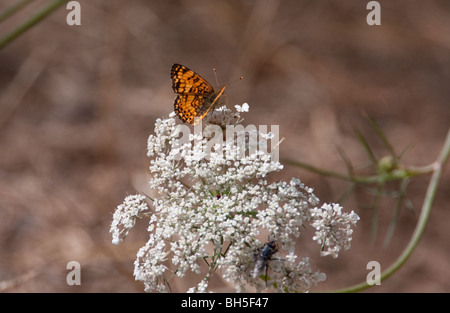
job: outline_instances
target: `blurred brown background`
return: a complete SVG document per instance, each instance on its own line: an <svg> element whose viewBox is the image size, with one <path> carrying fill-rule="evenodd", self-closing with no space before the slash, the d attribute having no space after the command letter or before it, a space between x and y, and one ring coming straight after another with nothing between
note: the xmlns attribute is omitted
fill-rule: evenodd
<svg viewBox="0 0 450 313"><path fill-rule="evenodd" d="M234 0L230 1L182 0L177 1L93 0L81 2L81 26L67 26L66 21L67 10L62 7L0 52L0 282L3 292L142 292L144 287L132 277L136 251L146 242L146 224L143 220L122 245L112 246L109 227L115 208L127 195L146 190L148 165L146 141L157 117L167 117L173 109L174 96L169 75L170 66L175 62L188 66L216 85L212 69L216 67L219 83L224 84L245 76L244 80L233 83L227 90L229 106L248 102L251 106L244 122L259 125L280 125L280 136L287 138L281 145L280 158L307 162L315 166L345 173L346 167L336 148L342 148L355 165L366 165L368 158L352 130L357 126L371 143L378 158L388 153L366 119L366 114L374 118L399 152L409 144L414 145L402 160L409 165L427 165L436 159L450 124L450 1L381 1L381 26L367 26L367 1ZM312 290L329 290L355 284L365 279L367 261L378 260L384 270L398 256L407 243L415 226L428 182L429 176L413 180L407 191L416 215L403 207L393 240L387 249L381 247L392 212L392 201L382 202L378 234L374 244L370 240L371 213L358 205L355 199L371 202L370 194L358 194L343 204L347 211L354 209L362 218L356 229L353 247L337 259L319 258L318 245L311 245L312 229L306 229L299 245L301 257L309 255L313 268L327 273L328 280ZM367 292L450 292L449 265L450 176L448 170L442 179L428 226L418 247L406 264L393 276ZM334 201L347 186L340 181L327 179L292 166L287 167L274 178L287 180L294 176L301 178L324 203ZM1 37L49 2L38 0L0 25ZM68 286L66 264L73 260L81 262L82 286ZM215 291L234 291L224 282L217 278L213 283ZM0 0L0 12L10 7L15 1ZM184 291L193 283L172 285L174 291Z"/></svg>

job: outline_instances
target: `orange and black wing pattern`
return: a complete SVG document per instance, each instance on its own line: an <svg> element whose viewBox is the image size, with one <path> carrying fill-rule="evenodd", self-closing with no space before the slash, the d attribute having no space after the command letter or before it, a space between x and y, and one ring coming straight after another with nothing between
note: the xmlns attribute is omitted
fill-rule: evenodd
<svg viewBox="0 0 450 313"><path fill-rule="evenodd" d="M175 93L178 94L174 104L174 111L183 122L196 125L203 119L217 102L217 100L223 93L225 86L221 87L220 91L216 93L210 84L198 74L184 66L179 64L173 64L171 71L172 86Z"/></svg>

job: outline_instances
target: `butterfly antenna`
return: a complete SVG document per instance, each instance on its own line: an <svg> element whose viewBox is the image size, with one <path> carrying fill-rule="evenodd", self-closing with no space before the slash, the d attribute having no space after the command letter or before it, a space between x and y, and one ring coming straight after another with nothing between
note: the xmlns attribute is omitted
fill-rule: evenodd
<svg viewBox="0 0 450 313"><path fill-rule="evenodd" d="M213 69L215 76L215 80L218 87L219 85L217 77L217 72L215 68L213 68Z"/></svg>
<svg viewBox="0 0 450 313"><path fill-rule="evenodd" d="M244 78L245 77L241 76L240 75L239 80L243 80ZM235 82L239 79L237 79L233 82Z"/></svg>
<svg viewBox="0 0 450 313"><path fill-rule="evenodd" d="M238 81L239 80L241 80L245 78L242 76L240 77L238 78L240 79L235 79L235 80L230 82L230 83L227 84L230 85Z"/></svg>
<svg viewBox="0 0 450 313"><path fill-rule="evenodd" d="M228 83L229 84L225 84L228 86L231 85L231 84L236 82L236 81L244 79L244 77L242 76L240 77L238 78L240 79L237 79ZM215 78L217 86L219 86L218 80L217 77L217 72L215 68L213 68L214 74L215 74Z"/></svg>

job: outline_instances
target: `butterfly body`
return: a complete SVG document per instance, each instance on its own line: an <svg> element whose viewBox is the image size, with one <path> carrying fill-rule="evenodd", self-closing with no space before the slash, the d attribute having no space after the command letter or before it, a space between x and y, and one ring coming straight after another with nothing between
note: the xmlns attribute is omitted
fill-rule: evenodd
<svg viewBox="0 0 450 313"><path fill-rule="evenodd" d="M216 92L212 86L203 78L192 70L180 64L174 64L171 69L172 88L177 95L174 104L174 111L182 121L196 126L208 113L208 112L217 105L219 97L224 93L226 86L223 86Z"/></svg>

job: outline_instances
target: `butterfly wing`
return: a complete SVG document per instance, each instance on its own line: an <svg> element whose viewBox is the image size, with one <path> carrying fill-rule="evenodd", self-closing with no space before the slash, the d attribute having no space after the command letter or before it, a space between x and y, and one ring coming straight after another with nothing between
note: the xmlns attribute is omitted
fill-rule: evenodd
<svg viewBox="0 0 450 313"><path fill-rule="evenodd" d="M171 70L172 86L175 93L180 94L210 94L214 92L213 87L204 79L199 75L193 71L182 65L178 64L174 64Z"/></svg>
<svg viewBox="0 0 450 313"><path fill-rule="evenodd" d="M222 95L225 89L225 85L216 93L210 84L198 74L184 66L179 64L173 64L171 71L172 85L174 92L178 94L174 104L174 110L179 117L183 122L191 124L195 126L203 119L217 102L218 98Z"/></svg>
<svg viewBox="0 0 450 313"><path fill-rule="evenodd" d="M179 94L175 100L174 105L174 111L183 122L195 125L208 113L206 111L202 117L201 113L202 109L206 100L205 96L198 94ZM198 118L196 121L196 116Z"/></svg>

